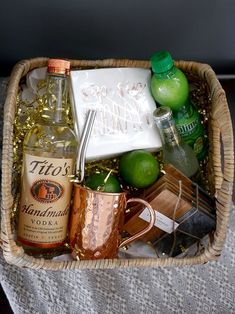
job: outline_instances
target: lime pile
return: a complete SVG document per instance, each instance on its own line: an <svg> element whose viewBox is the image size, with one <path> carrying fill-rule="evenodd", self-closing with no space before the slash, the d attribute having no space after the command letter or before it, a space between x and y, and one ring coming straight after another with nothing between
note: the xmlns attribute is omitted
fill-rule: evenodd
<svg viewBox="0 0 235 314"><path fill-rule="evenodd" d="M104 192L113 193L117 193L121 192L121 188L120 184L118 180L115 176L111 175L108 173L96 173L92 175L88 176L85 182L85 186L89 187L90 189Z"/></svg>
<svg viewBox="0 0 235 314"><path fill-rule="evenodd" d="M143 150L135 150L125 154L120 158L119 169L120 176L124 179L125 182L136 188L145 188L149 186L155 182L159 175L160 170L159 163L151 153Z"/></svg>

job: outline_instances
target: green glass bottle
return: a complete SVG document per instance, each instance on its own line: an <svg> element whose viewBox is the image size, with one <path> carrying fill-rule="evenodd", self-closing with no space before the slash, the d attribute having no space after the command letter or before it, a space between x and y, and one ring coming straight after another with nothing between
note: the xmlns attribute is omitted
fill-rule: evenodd
<svg viewBox="0 0 235 314"><path fill-rule="evenodd" d="M198 159L199 160L203 160L207 153L207 143L204 129L201 123L201 119L197 109L190 99L189 94L189 85L186 76L181 70L174 66L174 63L170 54L166 51L161 51L154 54L151 58L151 63L153 74L151 81L151 91L154 98L159 105L169 107L172 111L176 123L176 127L180 135L184 140L188 144L192 147Z"/></svg>
<svg viewBox="0 0 235 314"><path fill-rule="evenodd" d="M199 114L194 104L193 104L188 97L186 104L182 106L179 110L174 113L174 118L176 125L178 131L183 140L193 148L194 152L199 160L203 160L207 153L207 138L206 140L204 129L201 123L201 119Z"/></svg>

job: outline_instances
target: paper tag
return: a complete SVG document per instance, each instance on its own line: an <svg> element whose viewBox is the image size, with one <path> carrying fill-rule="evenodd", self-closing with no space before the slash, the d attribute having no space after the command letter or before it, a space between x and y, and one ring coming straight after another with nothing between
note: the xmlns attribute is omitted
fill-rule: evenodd
<svg viewBox="0 0 235 314"><path fill-rule="evenodd" d="M163 214L157 211L155 211L156 215L156 219L154 225L160 229L170 234L171 233L179 226L179 224L166 216ZM150 222L150 218L148 209L146 207L141 214L138 216L142 219L148 222Z"/></svg>

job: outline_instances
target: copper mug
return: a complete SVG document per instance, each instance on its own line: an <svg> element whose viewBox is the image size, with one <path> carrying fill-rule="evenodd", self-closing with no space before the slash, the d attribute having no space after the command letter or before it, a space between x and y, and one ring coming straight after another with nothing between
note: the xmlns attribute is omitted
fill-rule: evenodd
<svg viewBox="0 0 235 314"><path fill-rule="evenodd" d="M155 212L149 203L139 198L131 198L127 200L127 192L117 193L109 193L91 190L78 184L74 184L74 196L70 222L70 244L73 251L72 256L78 259L98 259L113 258L117 257L118 249L139 238L149 231L153 227L155 220ZM141 231L127 239L121 242L121 238L120 233L122 229L124 221L124 215L126 207L129 202L139 202L146 206L150 214L150 221L148 226Z"/></svg>

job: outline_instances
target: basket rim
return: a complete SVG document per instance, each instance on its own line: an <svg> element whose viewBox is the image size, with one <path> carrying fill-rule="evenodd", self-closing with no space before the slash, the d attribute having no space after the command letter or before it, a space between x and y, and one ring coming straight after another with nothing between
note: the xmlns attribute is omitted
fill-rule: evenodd
<svg viewBox="0 0 235 314"><path fill-rule="evenodd" d="M207 82L210 92L212 107L211 117L212 123L214 140L212 144L215 153L213 156L213 166L217 181L215 182L217 194L216 196L217 220L217 227L214 236L213 243L208 246L202 254L196 257L153 259L146 259L104 260L61 262L50 261L43 259L39 259L26 255L22 248L16 245L14 238L14 233L11 229L10 215L13 204L13 197L11 194L11 180L12 176L11 169L13 153L12 146L14 117L16 100L20 79L24 76L31 70L35 68L45 66L48 58L42 57L19 61L13 68L10 79L4 107L3 145L2 158L2 188L1 211L2 215L1 226L1 233L3 253L7 262L23 267L35 268L52 269L56 270L61 269L96 268L137 267L172 266L191 265L205 263L210 260L214 260L218 258L221 253L226 236L232 203L232 196L234 164L233 133L231 118L225 94L211 67L207 64L191 61L178 60L174 62L178 67L186 71L194 73ZM135 67L150 68L150 62L145 60L116 59L105 59L101 60L70 60L72 67ZM224 167L222 172L220 148L220 143L223 147L224 153Z"/></svg>

